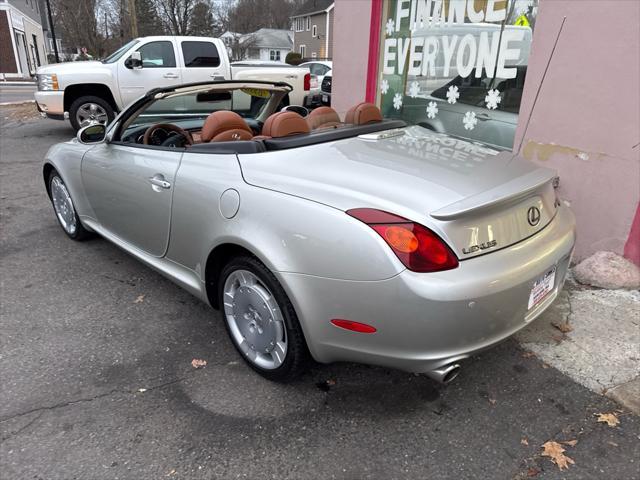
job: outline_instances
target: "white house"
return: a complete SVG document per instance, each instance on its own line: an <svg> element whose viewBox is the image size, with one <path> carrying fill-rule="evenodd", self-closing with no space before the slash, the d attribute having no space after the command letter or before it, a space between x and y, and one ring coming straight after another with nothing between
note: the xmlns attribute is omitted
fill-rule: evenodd
<svg viewBox="0 0 640 480"><path fill-rule="evenodd" d="M246 60L280 61L284 62L286 56L293 48L293 36L291 31L287 30L263 28L255 32L243 36L242 42L248 46L245 57Z"/></svg>

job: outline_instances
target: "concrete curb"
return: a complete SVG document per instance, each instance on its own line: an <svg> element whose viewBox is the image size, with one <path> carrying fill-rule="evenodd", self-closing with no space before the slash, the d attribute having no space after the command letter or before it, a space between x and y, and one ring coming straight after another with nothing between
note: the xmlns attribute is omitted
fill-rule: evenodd
<svg viewBox="0 0 640 480"><path fill-rule="evenodd" d="M25 101L8 102L0 103L0 106L13 106L29 104L35 103L35 100L23 100Z"/></svg>

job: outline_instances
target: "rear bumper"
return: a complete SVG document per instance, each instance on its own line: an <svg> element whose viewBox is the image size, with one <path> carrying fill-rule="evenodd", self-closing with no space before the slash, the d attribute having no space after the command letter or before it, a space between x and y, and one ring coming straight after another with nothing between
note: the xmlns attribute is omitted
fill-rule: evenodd
<svg viewBox="0 0 640 480"><path fill-rule="evenodd" d="M544 311L553 301L563 285L575 242L575 221L572 213L565 207L560 207L553 221L538 234L515 245L493 253L462 261L457 269L431 274L419 274L407 270L387 280L366 282L337 280L290 273L278 274L297 311L312 355L320 362L350 361L373 364L415 372L425 372L468 357L506 339L524 327ZM554 290L529 311L528 302L533 283L554 265L556 269ZM378 330L373 334L360 334L335 327L330 322L334 317L367 323Z"/></svg>
<svg viewBox="0 0 640 480"><path fill-rule="evenodd" d="M64 118L64 91L37 91L34 96L38 110L42 113L51 118L62 119Z"/></svg>

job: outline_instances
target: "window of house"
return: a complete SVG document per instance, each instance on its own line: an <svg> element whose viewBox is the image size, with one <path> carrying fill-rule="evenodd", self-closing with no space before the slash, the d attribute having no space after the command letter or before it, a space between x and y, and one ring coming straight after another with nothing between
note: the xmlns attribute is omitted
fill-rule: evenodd
<svg viewBox="0 0 640 480"><path fill-rule="evenodd" d="M537 14L539 0L507 0L462 2L426 2L422 0L390 0L384 3L380 48L378 98L384 116L400 118L412 124L419 124L435 131L469 139L508 149L512 148Z"/></svg>
<svg viewBox="0 0 640 480"><path fill-rule="evenodd" d="M294 28L296 32L304 31L305 23L305 18L303 17L298 17L294 19Z"/></svg>
<svg viewBox="0 0 640 480"><path fill-rule="evenodd" d="M316 52L312 52L311 57L311 58L315 59L317 58L317 54Z"/></svg>
<svg viewBox="0 0 640 480"><path fill-rule="evenodd" d="M313 25L312 28L312 35L313 37L317 37L317 25Z"/></svg>
<svg viewBox="0 0 640 480"><path fill-rule="evenodd" d="M142 62L144 68L172 68L176 67L176 63L173 43L168 41L158 41L149 43L139 48L138 50L141 54Z"/></svg>
<svg viewBox="0 0 640 480"><path fill-rule="evenodd" d="M300 45L299 48L299 52L302 58L306 58L306 45Z"/></svg>
<svg viewBox="0 0 640 480"><path fill-rule="evenodd" d="M220 59L218 51L216 47L212 42L192 41L183 41L181 44L185 65L185 67L193 68L216 67L220 65Z"/></svg>
<svg viewBox="0 0 640 480"><path fill-rule="evenodd" d="M270 50L270 60L273 61L280 61L281 59L281 52L278 50Z"/></svg>
<svg viewBox="0 0 640 480"><path fill-rule="evenodd" d="M311 23L310 20L310 16L307 16L306 19L306 30L308 31L312 28L310 27Z"/></svg>

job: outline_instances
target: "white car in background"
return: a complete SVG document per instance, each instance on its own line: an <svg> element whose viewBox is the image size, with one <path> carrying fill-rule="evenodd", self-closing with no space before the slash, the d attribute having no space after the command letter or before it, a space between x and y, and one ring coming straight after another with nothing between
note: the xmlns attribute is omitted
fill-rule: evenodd
<svg viewBox="0 0 640 480"><path fill-rule="evenodd" d="M210 81L232 80L284 82L293 88L284 100L284 105L302 105L310 89L311 74L308 69L275 62L249 61L231 64L224 43L219 39L207 37L151 36L132 40L101 61L72 62L43 66L37 69L38 90L35 94L36 106L43 116L56 119L68 119L76 130L92 123L109 124L117 113L152 89L169 87L174 85Z"/></svg>
<svg viewBox="0 0 640 480"><path fill-rule="evenodd" d="M332 61L328 60L319 60L302 63L298 67L308 68L311 75L311 80L310 91L305 99L304 106L311 107L328 104L322 102L321 89L322 83L326 75L331 74L332 66Z"/></svg>

